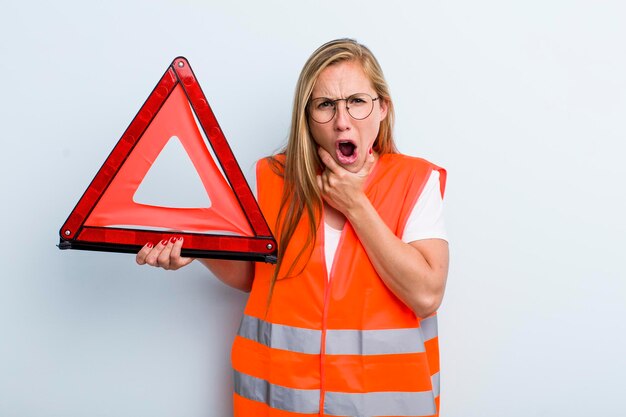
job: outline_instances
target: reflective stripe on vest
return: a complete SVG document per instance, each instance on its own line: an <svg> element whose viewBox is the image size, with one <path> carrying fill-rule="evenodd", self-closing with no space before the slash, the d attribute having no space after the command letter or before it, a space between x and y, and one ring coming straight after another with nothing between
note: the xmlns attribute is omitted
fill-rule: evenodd
<svg viewBox="0 0 626 417"><path fill-rule="evenodd" d="M351 393L325 392L324 413L328 415L343 416L385 416L391 414L397 416L429 416L436 413L436 406L434 400L436 396L432 390L422 392L385 392ZM267 404L271 407L285 411L306 414L313 414L319 412L320 391L289 388L270 383L262 379L254 377L235 371L234 376L234 389L237 394L245 398Z"/></svg>
<svg viewBox="0 0 626 417"><path fill-rule="evenodd" d="M314 354L320 354L321 338L321 331L301 328L271 323L248 315L244 315L238 333L238 335L269 347L301 353Z"/></svg>
<svg viewBox="0 0 626 417"><path fill-rule="evenodd" d="M431 376L434 397L438 397L440 394L440 373L438 372Z"/></svg>
<svg viewBox="0 0 626 417"><path fill-rule="evenodd" d="M356 416L361 417L394 415L395 416L430 416L436 413L436 407L432 391L427 391L423 392L381 392L359 393L348 393L326 392L324 410L325 414L336 416Z"/></svg>
<svg viewBox="0 0 626 417"><path fill-rule="evenodd" d="M421 320L421 327L415 328L371 330L326 330L326 354L345 355L371 355L417 353L424 352L424 342L437 337L437 320L435 316ZM321 348L321 330L307 329L272 323L248 315L244 315L237 335L272 348L308 354L320 354Z"/></svg>
<svg viewBox="0 0 626 417"><path fill-rule="evenodd" d="M254 377L235 371L234 374L234 392L245 398L267 404L271 407L282 410L306 414L319 413L320 391L288 388L273 384L259 378Z"/></svg>

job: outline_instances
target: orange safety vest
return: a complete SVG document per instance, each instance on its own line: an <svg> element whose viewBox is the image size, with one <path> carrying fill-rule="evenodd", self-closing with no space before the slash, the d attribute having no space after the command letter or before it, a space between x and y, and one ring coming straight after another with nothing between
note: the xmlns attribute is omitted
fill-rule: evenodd
<svg viewBox="0 0 626 417"><path fill-rule="evenodd" d="M300 262L293 271L298 276L277 279L267 315L267 301L273 265L256 263L252 289L232 351L234 374L234 416L239 417L349 416L439 416L439 360L436 315L421 320L389 290L377 274L350 223L346 221L329 276L324 254L324 228L319 226L310 258ZM388 154L380 157L366 184L365 192L385 223L397 236L401 236L406 222L432 170L439 170L442 196L445 185L445 171L422 159L396 154ZM283 184L282 178L273 172L267 159L258 163L257 174L260 207L276 235L275 227ZM285 255L284 266L292 262L307 234L305 218L300 221Z"/></svg>

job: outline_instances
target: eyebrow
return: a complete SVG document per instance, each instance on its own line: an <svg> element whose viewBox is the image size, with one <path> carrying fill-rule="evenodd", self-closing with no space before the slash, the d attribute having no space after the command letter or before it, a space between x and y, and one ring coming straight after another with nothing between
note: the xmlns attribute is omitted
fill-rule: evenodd
<svg viewBox="0 0 626 417"><path fill-rule="evenodd" d="M325 99L332 100L330 101L335 101L339 100L346 99L355 95L360 94L368 94L370 93L356 92L344 97L336 98L326 97L328 96L312 97L311 96L310 100Z"/></svg>

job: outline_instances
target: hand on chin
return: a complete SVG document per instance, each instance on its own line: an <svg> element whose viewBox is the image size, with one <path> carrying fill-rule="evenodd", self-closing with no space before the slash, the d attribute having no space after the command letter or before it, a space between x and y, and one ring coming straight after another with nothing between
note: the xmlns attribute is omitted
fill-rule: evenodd
<svg viewBox="0 0 626 417"><path fill-rule="evenodd" d="M363 203L366 198L364 192L364 185L368 176L372 170L375 163L375 158L373 154L368 154L362 164L355 162L352 170L348 167L341 166L326 150L320 147L318 150L319 155L325 168L321 174L317 176L318 187L325 202L341 212L345 215L353 208Z"/></svg>

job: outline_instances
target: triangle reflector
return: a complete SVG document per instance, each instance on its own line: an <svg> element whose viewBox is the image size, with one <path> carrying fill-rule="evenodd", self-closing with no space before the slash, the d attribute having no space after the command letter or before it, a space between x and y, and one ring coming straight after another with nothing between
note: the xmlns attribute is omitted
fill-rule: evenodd
<svg viewBox="0 0 626 417"><path fill-rule="evenodd" d="M147 242L155 242L175 236L184 236L183 256L230 259L276 261L276 243L245 178L186 59L180 56L174 60L118 142L60 230L60 248L135 253ZM194 199L183 201L179 199L162 200L170 190L185 191L189 184L197 191ZM190 175L180 176L177 168L164 172L160 165L165 158L175 160L179 169L196 171ZM156 200L147 196L146 188L161 190L165 194ZM185 182L176 180L185 177Z"/></svg>

